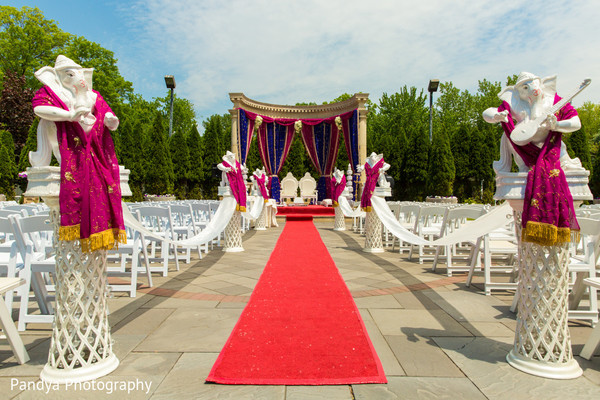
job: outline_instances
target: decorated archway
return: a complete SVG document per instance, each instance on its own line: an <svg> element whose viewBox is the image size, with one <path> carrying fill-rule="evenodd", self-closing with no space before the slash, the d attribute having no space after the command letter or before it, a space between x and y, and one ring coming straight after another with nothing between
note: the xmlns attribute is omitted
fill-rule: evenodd
<svg viewBox="0 0 600 400"><path fill-rule="evenodd" d="M279 200L279 180L277 175L284 163L295 135L300 134L310 159L320 176L318 184L318 200L328 197L328 183L334 168L338 150L340 130L343 135L349 161L353 169L359 164L364 164L366 157L367 110L365 104L369 95L365 93L354 94L350 99L337 103L307 106L299 106L277 105L259 102L248 98L242 93L229 93L234 107L230 111L232 118L232 151L243 164L246 160L253 135L257 134L260 158L270 178L270 191L273 198ZM353 179L354 197L358 197L361 187L360 182L365 182L360 173L355 173Z"/></svg>

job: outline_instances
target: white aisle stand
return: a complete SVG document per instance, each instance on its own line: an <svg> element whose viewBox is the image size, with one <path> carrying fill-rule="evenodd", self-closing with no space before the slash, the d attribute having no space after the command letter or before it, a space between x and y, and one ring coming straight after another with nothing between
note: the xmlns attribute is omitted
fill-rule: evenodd
<svg viewBox="0 0 600 400"><path fill-rule="evenodd" d="M384 252L383 245L383 237L382 239L383 226L382 222L375 211L371 210L372 211L366 211L365 226L365 246L363 249L364 252L376 253L380 253ZM378 187L374 190L373 197L379 197L383 199L388 196L391 196L391 188Z"/></svg>
<svg viewBox="0 0 600 400"><path fill-rule="evenodd" d="M113 352L113 342L108 321L107 299L109 292L107 284L107 250L99 250L89 253L82 252L79 240L63 241L57 240L60 221L59 209L60 167L45 166L27 168L28 186L25 196L41 197L50 208L50 220L54 227L54 247L56 254L56 301L55 316L48 360L40 375L42 380L52 383L79 382L96 379L108 374L117 368L119 361ZM132 195L127 183L129 171L121 168L121 190L123 196Z"/></svg>
<svg viewBox="0 0 600 400"><path fill-rule="evenodd" d="M241 213L238 209L236 209L230 219L224 231L224 239L223 252L240 252L244 251L242 243ZM229 185L224 186L222 185L218 187L218 194L224 198L233 198L233 195L229 186Z"/></svg>
<svg viewBox="0 0 600 400"><path fill-rule="evenodd" d="M338 203L338 205L334 207L335 216L334 221L334 231L344 231L346 230L345 217L343 212L341 208Z"/></svg>
<svg viewBox="0 0 600 400"><path fill-rule="evenodd" d="M568 272L569 250L568 244L545 246L521 241L520 224L527 176L527 172L512 173L508 172L499 172L496 178L497 191L494 197L498 200L507 200L514 210L516 231L519 244L519 282L517 290L518 302L517 324L513 348L507 356L508 363L519 370L530 374L553 379L572 379L581 376L582 370L573 357L568 322ZM593 198L587 185L589 172L584 170L564 171L574 202Z"/></svg>

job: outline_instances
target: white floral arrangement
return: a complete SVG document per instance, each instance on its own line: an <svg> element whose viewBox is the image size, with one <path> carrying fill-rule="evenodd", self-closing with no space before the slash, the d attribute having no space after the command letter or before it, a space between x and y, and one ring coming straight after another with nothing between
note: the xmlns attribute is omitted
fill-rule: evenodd
<svg viewBox="0 0 600 400"><path fill-rule="evenodd" d="M335 123L339 131L342 132L343 130L342 121L340 116L337 116L335 119Z"/></svg>
<svg viewBox="0 0 600 400"><path fill-rule="evenodd" d="M302 128L302 121L300 120L296 120L294 124L295 131L297 134L301 132Z"/></svg>
<svg viewBox="0 0 600 400"><path fill-rule="evenodd" d="M263 122L263 118L259 115L257 115L255 120L254 131L258 131L259 127L261 126Z"/></svg>

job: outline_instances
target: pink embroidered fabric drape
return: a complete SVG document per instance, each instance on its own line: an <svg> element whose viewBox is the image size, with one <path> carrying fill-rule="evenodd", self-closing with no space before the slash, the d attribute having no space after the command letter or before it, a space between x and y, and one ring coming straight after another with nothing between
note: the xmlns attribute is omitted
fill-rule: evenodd
<svg viewBox="0 0 600 400"><path fill-rule="evenodd" d="M235 165L232 165L225 161L222 161L222 164L226 167L231 168L231 171L227 172L226 175L228 179L232 193L237 203L236 210L244 212L246 211L247 194L245 182L243 175L242 167L239 161L235 160Z"/></svg>
<svg viewBox="0 0 600 400"><path fill-rule="evenodd" d="M338 206L338 200L340 196L344 190L346 186L347 181L345 176L342 176L342 177L339 183L337 181L335 177L331 178L332 195L332 199L333 205L334 207Z"/></svg>
<svg viewBox="0 0 600 400"><path fill-rule="evenodd" d="M110 131L104 125L105 114L112 111L99 93L94 91L97 96L93 111L96 121L90 132L86 133L78 122L62 121L55 122L61 158L61 178L59 198L60 217L59 240L80 240L82 249L86 252L102 249L112 249L116 243L126 243L122 209L119 168ZM42 106L52 106L67 110L69 109L49 87L45 86L36 92L32 102L33 107Z"/></svg>
<svg viewBox="0 0 600 400"><path fill-rule="evenodd" d="M371 211L371 199L374 191L376 187L379 174L379 170L383 167L384 163L384 159L383 157L372 167L367 163L365 163L365 169L366 179L361 198L361 208L365 211Z"/></svg>
<svg viewBox="0 0 600 400"><path fill-rule="evenodd" d="M522 240L548 246L560 243L569 242L571 238L571 231L579 231L579 226L575 214L572 196L569 189L564 172L560 165L560 154L562 133L550 131L546 140L541 148L531 143L520 147L511 141L515 150L523 159L527 166L531 168L528 173L522 217ZM508 123L502 123L505 133L510 140L510 136L515 127L508 102L503 102L498 111L508 110ZM557 116L558 121L572 118L578 114L571 104L566 104L559 112ZM561 100L560 96L555 95L554 104Z"/></svg>
<svg viewBox="0 0 600 400"><path fill-rule="evenodd" d="M255 174L253 174L262 197L266 202L269 198L268 192L266 186L268 178L266 175L263 175L259 176Z"/></svg>

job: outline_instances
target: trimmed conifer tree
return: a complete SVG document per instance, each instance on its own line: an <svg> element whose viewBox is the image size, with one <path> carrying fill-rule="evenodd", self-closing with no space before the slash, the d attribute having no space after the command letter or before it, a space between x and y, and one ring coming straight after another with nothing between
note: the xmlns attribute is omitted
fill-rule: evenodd
<svg viewBox="0 0 600 400"><path fill-rule="evenodd" d="M590 147L589 143L590 141L588 135L586 131L585 126L582 126L580 130L570 133L567 137L563 139L567 146L567 150L571 158L578 157L581 162L583 167L589 171L592 171L592 163Z"/></svg>
<svg viewBox="0 0 600 400"><path fill-rule="evenodd" d="M17 169L17 173L26 171L27 168L31 166L29 159L29 152L36 151L37 147L37 128L39 123L39 119L35 118L28 132L28 135L24 146L21 150L18 163ZM17 183L23 192L25 191L27 186L27 179L17 177Z"/></svg>
<svg viewBox="0 0 600 400"><path fill-rule="evenodd" d="M175 194L178 199L185 199L187 194L188 186L188 176L190 168L190 155L187 143L187 136L180 130L176 130L171 137L169 141L169 145L173 166L175 189Z"/></svg>
<svg viewBox="0 0 600 400"><path fill-rule="evenodd" d="M203 198L202 188L202 184L205 174L210 173L210 171L207 172L204 160L204 150L202 140L202 138L199 133L196 125L194 125L190 131L187 138L187 144L189 151L188 191L188 198L197 199Z"/></svg>
<svg viewBox="0 0 600 400"><path fill-rule="evenodd" d="M451 196L453 193L453 187L455 176L455 171L454 160L448 138L445 132L440 131L434 133L428 161L428 170L427 193L433 196Z"/></svg>
<svg viewBox="0 0 600 400"><path fill-rule="evenodd" d="M595 198L600 198L600 146L596 152L593 158L592 171L589 182L589 186Z"/></svg>
<svg viewBox="0 0 600 400"><path fill-rule="evenodd" d="M402 181L405 187L408 200L423 201L427 194L428 168L429 140L426 130L416 129L410 133L407 152L411 155L404 158L402 173Z"/></svg>
<svg viewBox="0 0 600 400"><path fill-rule="evenodd" d="M252 174L254 170L263 168L263 164L260 158L259 150L258 145L257 135L255 134L252 139L246 159L246 167L248 168L249 174Z"/></svg>
<svg viewBox="0 0 600 400"><path fill-rule="evenodd" d="M157 111L155 115L152 127L148 133L148 147L145 159L146 160L145 167L146 193L151 194L159 195L166 194L171 194L173 190L174 175L172 162L167 141L167 129L161 112Z"/></svg>
<svg viewBox="0 0 600 400"><path fill-rule="evenodd" d="M17 175L17 160L15 154L15 145L12 134L8 131L4 130L0 132L1 132L1 139L8 152L9 156L10 164L10 173L13 180L14 185Z"/></svg>
<svg viewBox="0 0 600 400"><path fill-rule="evenodd" d="M7 200L13 199L15 194L14 191L14 180L13 176L9 151L6 146L2 140L0 140L0 193L4 194Z"/></svg>

